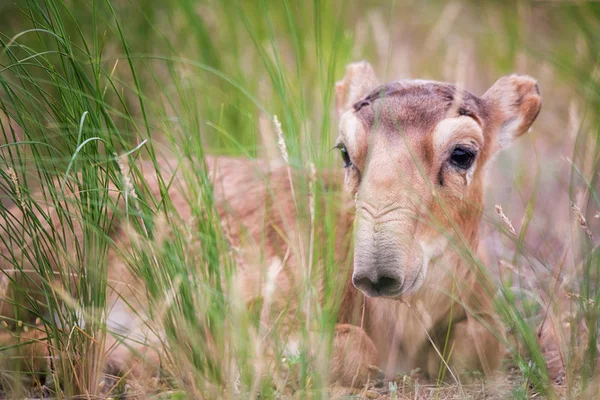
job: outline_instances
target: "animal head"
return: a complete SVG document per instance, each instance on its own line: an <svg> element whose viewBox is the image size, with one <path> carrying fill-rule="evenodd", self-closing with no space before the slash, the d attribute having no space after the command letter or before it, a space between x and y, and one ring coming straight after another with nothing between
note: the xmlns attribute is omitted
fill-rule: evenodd
<svg viewBox="0 0 600 400"><path fill-rule="evenodd" d="M526 132L535 119L541 107L539 90L535 80L528 76L514 75L502 77L480 98L452 84L419 80L406 80L379 85L370 64L363 62L349 65L344 79L336 84L337 107L340 118L339 131L336 147L340 150L345 170L345 187L356 198L355 238L353 284L368 296L400 297L415 292L425 280L429 261L443 252L450 237L459 235L473 247L476 243L482 210L484 169L486 163L495 152L510 145L513 140Z"/></svg>

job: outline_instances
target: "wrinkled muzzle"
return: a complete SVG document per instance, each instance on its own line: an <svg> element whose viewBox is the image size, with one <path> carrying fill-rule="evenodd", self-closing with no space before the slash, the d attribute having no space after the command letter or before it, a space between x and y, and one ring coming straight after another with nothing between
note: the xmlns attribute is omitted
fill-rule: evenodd
<svg viewBox="0 0 600 400"><path fill-rule="evenodd" d="M424 277L421 248L414 236L416 223L413 217L404 212L393 216L386 215L386 221L382 221L372 218L362 217L358 218L355 240L353 284L369 297L385 297L394 298L415 290L420 286Z"/></svg>

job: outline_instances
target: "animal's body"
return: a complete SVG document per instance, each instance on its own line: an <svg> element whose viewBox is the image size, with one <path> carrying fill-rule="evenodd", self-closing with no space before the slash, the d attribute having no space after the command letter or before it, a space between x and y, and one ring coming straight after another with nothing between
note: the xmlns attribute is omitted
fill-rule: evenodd
<svg viewBox="0 0 600 400"><path fill-rule="evenodd" d="M480 98L449 84L425 81L402 81L380 86L368 63L349 65L345 79L336 86L341 133L336 144L342 153L345 175L320 175L331 187L344 186L347 205L342 207L336 223L338 231L336 249L341 277L345 277L330 369L330 379L346 386L361 386L382 371L389 376L419 368L431 379L454 376L473 370L491 373L498 367L502 356L501 331L497 324L486 281L474 265L470 254L477 249L483 199L484 167L493 153L527 131L540 109L539 92L533 78L515 75L502 78ZM281 234L282 230L293 236L296 225L296 205L290 186L290 170L285 164L274 168L265 162L228 158L210 158L206 160L214 184L216 200L226 235L238 252L240 286L248 303L262 294L256 277L274 257L283 260L287 271L296 269L302 262L288 250L288 241ZM275 302L286 303L294 289L295 274L281 272L276 278ZM176 191L170 196L180 203L177 208L183 220L189 218L189 208ZM109 265L115 277L124 266L117 261ZM354 234L354 251L345 238ZM251 243L262 243L260 255ZM111 250L108 259L116 259L116 253ZM4 303L3 316L10 312Z"/></svg>

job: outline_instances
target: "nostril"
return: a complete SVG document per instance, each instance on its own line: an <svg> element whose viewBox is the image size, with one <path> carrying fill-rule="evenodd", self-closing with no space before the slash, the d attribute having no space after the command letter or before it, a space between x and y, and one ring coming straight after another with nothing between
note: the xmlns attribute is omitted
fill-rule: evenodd
<svg viewBox="0 0 600 400"><path fill-rule="evenodd" d="M353 281L354 286L363 291L365 291L369 293L372 291L373 287L374 286L372 282L369 278L365 277L366 278L354 278Z"/></svg>
<svg viewBox="0 0 600 400"><path fill-rule="evenodd" d="M373 285L373 289L380 292L389 290L390 289L394 289L397 285L397 280L393 278L383 276L379 278L378 282L374 283Z"/></svg>
<svg viewBox="0 0 600 400"><path fill-rule="evenodd" d="M396 296L403 286L400 280L386 276L376 277L374 280L369 277L361 277L353 276L353 285L369 296Z"/></svg>

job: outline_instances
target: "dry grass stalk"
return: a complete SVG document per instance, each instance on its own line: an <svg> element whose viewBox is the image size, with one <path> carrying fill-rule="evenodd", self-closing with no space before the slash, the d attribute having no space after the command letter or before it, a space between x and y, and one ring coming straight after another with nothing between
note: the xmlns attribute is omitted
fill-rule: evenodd
<svg viewBox="0 0 600 400"><path fill-rule="evenodd" d="M315 223L315 190L317 178L316 166L310 161L307 166L309 171L309 201L310 221L309 256L306 276L307 282L311 282L312 274L312 267L314 260ZM307 302L305 306L306 307L307 319L310 315L310 295L308 295L306 299Z"/></svg>
<svg viewBox="0 0 600 400"><path fill-rule="evenodd" d="M314 188L317 181L317 172L314 163L310 162L308 163L309 177L310 188L309 195L309 203L311 222L311 226L314 222L315 216L315 199Z"/></svg>
<svg viewBox="0 0 600 400"><path fill-rule="evenodd" d="M285 141L281 123L278 119L277 115L273 115L273 122L277 131L278 139L278 146L281 152L282 157L285 161L290 188L290 192L292 197L295 209L298 210L298 202L295 191L291 168L289 162L289 155ZM306 269L307 264L304 250L305 248L301 236L298 236L299 253L302 266ZM296 218L296 232L300 232L300 227Z"/></svg>
<svg viewBox="0 0 600 400"><path fill-rule="evenodd" d="M495 208L497 213L500 217L502 221L513 235L516 235L516 232L509 218L504 214L501 206L499 205L495 205Z"/></svg>

